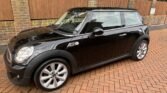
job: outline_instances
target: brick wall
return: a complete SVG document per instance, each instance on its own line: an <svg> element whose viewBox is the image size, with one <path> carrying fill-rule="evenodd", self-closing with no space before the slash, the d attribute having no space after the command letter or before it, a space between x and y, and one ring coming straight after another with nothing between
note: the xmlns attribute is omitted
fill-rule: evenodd
<svg viewBox="0 0 167 93"><path fill-rule="evenodd" d="M31 24L29 11L28 0L11 0L13 13L14 17L14 21L15 29L16 31L20 31L31 27Z"/></svg>
<svg viewBox="0 0 167 93"><path fill-rule="evenodd" d="M89 0L88 2L88 6L91 7L96 7L97 5L97 0Z"/></svg>
<svg viewBox="0 0 167 93"><path fill-rule="evenodd" d="M52 24L53 24L58 20L56 19L49 19L47 20L31 20L31 23L32 27L46 26Z"/></svg>
<svg viewBox="0 0 167 93"><path fill-rule="evenodd" d="M134 8L134 6L135 0L129 0L129 4L128 7L130 8Z"/></svg>
<svg viewBox="0 0 167 93"><path fill-rule="evenodd" d="M56 22L57 18L53 19L49 19L33 20L30 19L29 4L28 0L11 0L12 11L13 13L14 21L0 21L0 45L2 45L7 44L8 40L19 32L25 29L29 28L42 26L46 26L50 24L52 24ZM144 16L145 23L151 25L167 24L167 16L165 15L146 15L148 16ZM88 7L97 7L99 5L98 2L100 0L88 0ZM129 0L128 5L129 8L135 8L135 0ZM155 7L156 1L157 0L152 0L155 2L153 3L152 1L152 7Z"/></svg>
<svg viewBox="0 0 167 93"><path fill-rule="evenodd" d="M7 41L16 34L14 26L14 21L0 21L0 45L2 45L6 44Z"/></svg>

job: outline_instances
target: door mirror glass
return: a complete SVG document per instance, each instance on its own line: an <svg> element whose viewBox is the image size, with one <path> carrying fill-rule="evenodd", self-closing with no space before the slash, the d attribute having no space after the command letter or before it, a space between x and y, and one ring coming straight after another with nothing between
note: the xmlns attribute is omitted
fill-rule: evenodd
<svg viewBox="0 0 167 93"><path fill-rule="evenodd" d="M102 35L103 33L103 29L101 28L95 28L93 32L93 35Z"/></svg>

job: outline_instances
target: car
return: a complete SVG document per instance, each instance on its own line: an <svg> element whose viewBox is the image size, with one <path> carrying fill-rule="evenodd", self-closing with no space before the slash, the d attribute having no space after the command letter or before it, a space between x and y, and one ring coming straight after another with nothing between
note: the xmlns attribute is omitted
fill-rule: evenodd
<svg viewBox="0 0 167 93"><path fill-rule="evenodd" d="M10 81L17 85L25 86L26 85L35 84L39 88L44 90L49 91L55 90L61 87L68 81L69 77L75 74L97 67L113 62L117 61L124 58L131 58L136 61L139 61L144 59L147 53L150 40L149 35L149 30L148 26L143 23L143 19L140 15L137 10L133 9L125 8L101 7L90 8L82 7L75 8L71 8L53 24L43 27L38 27L29 29L22 31L15 36L11 39L4 54L4 58L7 70L7 74Z"/></svg>

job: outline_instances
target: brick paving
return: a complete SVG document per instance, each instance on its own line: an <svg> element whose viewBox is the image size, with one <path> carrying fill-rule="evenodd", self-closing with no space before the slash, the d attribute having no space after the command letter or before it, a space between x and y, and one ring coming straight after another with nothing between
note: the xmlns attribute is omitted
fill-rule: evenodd
<svg viewBox="0 0 167 93"><path fill-rule="evenodd" d="M151 40L147 57L142 61L138 62L133 61L130 59L126 59L116 62L85 72L81 73L70 78L66 85L62 88L56 91L51 92L54 93L167 93L167 29L163 29L165 30L153 31L150 33L151 37ZM0 64L1 62L0 69L0 93L43 93L45 92L41 90L34 87L36 86L22 87L13 85L7 78L6 73L6 72L3 61L1 55L0 60Z"/></svg>

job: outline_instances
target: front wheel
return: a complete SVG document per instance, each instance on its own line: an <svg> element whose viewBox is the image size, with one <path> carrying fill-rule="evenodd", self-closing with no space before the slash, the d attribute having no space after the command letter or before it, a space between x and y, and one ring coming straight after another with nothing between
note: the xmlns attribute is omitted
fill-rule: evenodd
<svg viewBox="0 0 167 93"><path fill-rule="evenodd" d="M41 88L42 89L47 91L51 91L56 89L59 88L65 84L69 76L69 66L65 60L61 59L54 59L47 61L39 67L35 73L34 77L34 81L37 87Z"/></svg>
<svg viewBox="0 0 167 93"><path fill-rule="evenodd" d="M143 41L139 42L135 48L132 53L132 59L135 60L140 61L138 60L143 60L147 53L148 49L148 42L145 40L141 40Z"/></svg>

